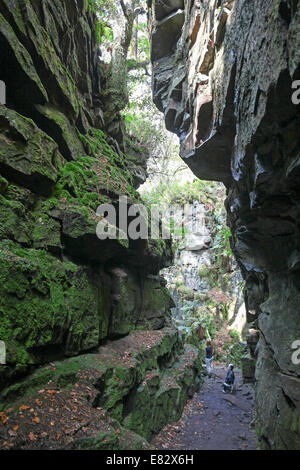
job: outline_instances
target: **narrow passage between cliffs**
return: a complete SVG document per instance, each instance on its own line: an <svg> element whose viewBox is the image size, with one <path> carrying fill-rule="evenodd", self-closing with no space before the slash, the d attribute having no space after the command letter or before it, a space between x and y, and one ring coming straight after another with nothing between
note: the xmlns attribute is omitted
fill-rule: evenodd
<svg viewBox="0 0 300 470"><path fill-rule="evenodd" d="M255 410L253 392L253 388L247 384L243 384L241 373L236 370L236 383L234 393L225 395L222 391L222 386L227 369L223 363L215 367L212 377L205 376L203 386L186 405L182 416L180 420L164 427L151 443L158 449L168 450L257 450L256 437L254 429Z"/></svg>

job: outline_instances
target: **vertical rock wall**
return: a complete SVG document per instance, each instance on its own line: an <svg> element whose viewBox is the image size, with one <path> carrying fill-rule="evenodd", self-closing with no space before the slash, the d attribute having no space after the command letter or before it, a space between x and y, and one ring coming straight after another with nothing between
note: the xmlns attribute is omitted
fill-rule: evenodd
<svg viewBox="0 0 300 470"><path fill-rule="evenodd" d="M155 105L164 113L167 128L179 136L181 144L181 156L199 178L221 181L226 185L228 222L233 234L232 247L246 282L245 297L248 319L260 333L254 331L250 339L251 349L248 371L255 365L257 419L257 429L262 448L270 449L300 449L300 364L292 360L294 340L300 340L300 280L299 195L300 183L299 130L300 110L297 101L293 103L293 82L300 79L300 6L298 0L252 0L189 0L178 2L153 0L150 9L150 25L152 33L153 92Z"/></svg>
<svg viewBox="0 0 300 470"><path fill-rule="evenodd" d="M112 123L108 116L107 103L111 98L107 86L110 68L99 59L96 35L96 19L89 0L0 0L0 79L6 83L6 104L0 106L0 338L6 345L6 365L0 365L0 389L35 366L57 359L78 354L96 347L106 338L117 338L137 328L162 328L172 304L168 292L157 274L170 255L167 246L146 240L130 241L126 239L100 240L95 233L100 218L95 213L101 203L110 203L118 210L119 195L127 196L128 204L140 201L136 188L145 174L146 152L133 151L134 145L125 147L120 115Z"/></svg>
<svg viewBox="0 0 300 470"><path fill-rule="evenodd" d="M172 310L173 318L182 319L182 308L194 302L196 307L206 309L210 306L216 323L220 320L228 321L230 326L244 336L247 332L245 306L242 291L243 280L239 268L230 255L224 256L224 247L218 247L218 243L215 238L220 221L214 213L219 202L207 199L207 201L195 200L190 206L185 223L185 236L176 248L173 265L162 270L161 273L167 281L167 286L172 294L176 307ZM225 196L224 188L219 187L216 193L218 199ZM227 213L223 206L222 217ZM221 313L223 307L226 313ZM221 300L223 297L223 305Z"/></svg>

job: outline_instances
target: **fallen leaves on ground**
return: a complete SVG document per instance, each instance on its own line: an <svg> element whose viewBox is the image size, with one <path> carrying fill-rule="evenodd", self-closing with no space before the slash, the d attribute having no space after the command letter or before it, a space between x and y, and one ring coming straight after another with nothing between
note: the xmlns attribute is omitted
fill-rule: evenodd
<svg viewBox="0 0 300 470"><path fill-rule="evenodd" d="M30 440L31 441L35 441L36 439L36 437L31 431L28 436Z"/></svg>
<svg viewBox="0 0 300 470"><path fill-rule="evenodd" d="M21 405L19 408L19 411L24 411L30 409L30 406L25 405Z"/></svg>
<svg viewBox="0 0 300 470"><path fill-rule="evenodd" d="M2 425L6 425L8 420L7 416L5 412L0 412L0 422L1 422L0 424Z"/></svg>

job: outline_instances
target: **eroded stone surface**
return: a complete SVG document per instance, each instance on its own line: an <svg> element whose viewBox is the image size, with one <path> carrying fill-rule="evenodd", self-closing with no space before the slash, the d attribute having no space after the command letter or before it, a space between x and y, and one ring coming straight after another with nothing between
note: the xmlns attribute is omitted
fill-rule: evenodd
<svg viewBox="0 0 300 470"><path fill-rule="evenodd" d="M109 67L100 60L96 35L96 16L92 11L91 2L85 0L5 1L1 2L0 27L1 68L0 77L6 84L6 106L0 106L0 261L1 265L0 338L6 343L7 361L0 371L0 389L38 365L95 348L104 338L118 337L136 328L163 328L171 303L169 295L157 276L159 269L171 259L170 246L162 242L139 241L131 243L122 237L116 221L113 227L116 231L116 239L99 240L97 228L101 218L96 212L99 205L112 202L118 213L120 195L127 196L128 204L141 201L136 189L146 178L147 151L125 135L120 114L115 114L113 125L107 126L107 104ZM114 298L116 278L109 272L113 266L126 270L131 282L122 286L122 300ZM150 274L157 279L147 278Z"/></svg>
<svg viewBox="0 0 300 470"><path fill-rule="evenodd" d="M4 409L10 407L17 411L20 403L28 402L36 397L44 399L41 395L50 384L50 394L63 393L66 386L77 385L77 392L71 392L82 399L81 393L77 393L83 388L88 392L84 403L87 422L84 437L74 437L68 447L79 449L109 449L132 448L131 437L135 437L136 448L142 448L142 440L151 439L166 423L178 420L187 401L198 388L200 383L199 375L202 360L197 349L191 346L185 346L176 329L165 328L159 331L137 331L117 341L111 341L91 354L86 354L56 362L37 370L23 381L8 388L2 395L0 405ZM89 425L95 409L100 410L96 429ZM43 442L43 448L51 445L51 436ZM37 400L40 404L40 415L44 411L42 401ZM119 438L120 428L123 442L119 444ZM106 430L107 423L112 425ZM15 416L10 415L11 422ZM128 431L127 441L125 435Z"/></svg>
<svg viewBox="0 0 300 470"><path fill-rule="evenodd" d="M181 144L181 156L199 178L223 181L228 191L226 203L229 224L233 233L232 246L246 282L245 296L248 320L260 331L261 338L257 347L252 348L251 369L257 358L256 377L256 400L258 415L258 432L262 447L299 449L299 413L291 387L286 386L283 394L277 387L278 379L286 376L286 382L300 379L300 365L292 363L292 342L299 337L299 290L300 286L299 263L299 191L300 177L298 148L299 144L299 105L292 102L293 82L299 79L299 28L300 18L299 1L222 1L208 0L201 2L189 0L185 4L185 19L181 35L173 46L174 54L157 59L153 56L153 94L156 105L164 113L168 129L178 134Z"/></svg>

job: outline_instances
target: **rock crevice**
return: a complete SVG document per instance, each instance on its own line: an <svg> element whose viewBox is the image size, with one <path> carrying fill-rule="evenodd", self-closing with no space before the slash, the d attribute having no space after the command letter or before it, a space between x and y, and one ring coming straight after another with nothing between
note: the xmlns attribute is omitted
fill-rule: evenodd
<svg viewBox="0 0 300 470"><path fill-rule="evenodd" d="M74 355L93 349L108 338L117 338L137 328L160 329L165 325L172 301L157 272L172 259L168 243L144 240L132 243L121 236L117 218L114 228L116 233L115 239L100 240L97 229L101 219L97 214L97 207L105 203L111 203L118 214L119 196L126 195L128 204L142 202L136 190L146 176L147 149L138 149L125 135L121 116L118 112L114 123L117 133L111 136L107 110L109 66L99 59L96 32L97 17L91 10L89 0L44 1L2 0L0 6L1 79L6 83L6 105L0 106L0 317L0 339L6 343L6 364L0 366L0 389L40 365L52 360Z"/></svg>
<svg viewBox="0 0 300 470"><path fill-rule="evenodd" d="M202 2L187 0L185 4L185 20L179 37L173 37L174 45L165 57L152 56L153 66L153 95L155 104L164 112L167 128L179 136L181 144L181 156L199 178L222 181L227 189L226 207L232 235L232 247L246 282L245 297L248 319L262 335L251 344L247 367L248 380L256 365L256 382L257 428L262 447L299 449L299 410L290 407L277 386L281 374L299 376L299 365L292 362L292 342L300 338L299 285L299 184L300 180L299 151L299 104L293 100L294 84L299 78L299 35L300 13L298 1L283 0L276 2L270 0L246 2L242 0L224 1L207 0ZM293 387L286 382L285 397L300 396L299 385L295 382ZM152 26L157 35L155 5L155 0L150 11Z"/></svg>

